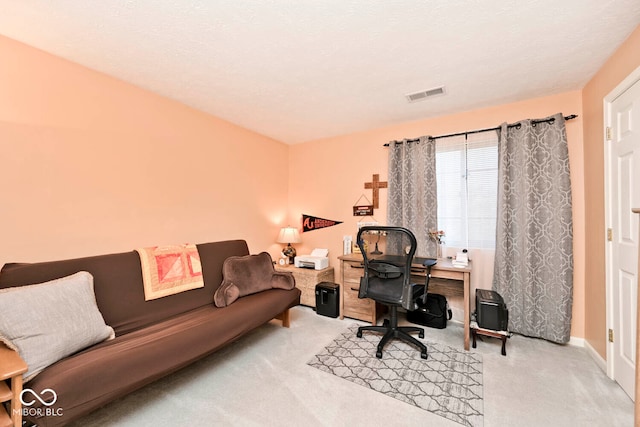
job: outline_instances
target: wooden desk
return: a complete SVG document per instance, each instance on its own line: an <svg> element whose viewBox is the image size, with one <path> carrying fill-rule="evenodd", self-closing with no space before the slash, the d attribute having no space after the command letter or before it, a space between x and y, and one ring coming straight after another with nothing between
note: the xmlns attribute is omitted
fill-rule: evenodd
<svg viewBox="0 0 640 427"><path fill-rule="evenodd" d="M358 300L359 280L363 273L363 257L357 253L338 257L341 261L341 277L340 318L351 317L370 322L375 325L377 321L376 303L369 299ZM453 267L450 259L438 259L438 263L431 268L431 278L447 279L461 282L463 289L464 313L464 349L469 351L470 345L470 276L472 269L472 262L465 268ZM426 267L416 261L421 258L415 258L411 269L413 278L426 277Z"/></svg>

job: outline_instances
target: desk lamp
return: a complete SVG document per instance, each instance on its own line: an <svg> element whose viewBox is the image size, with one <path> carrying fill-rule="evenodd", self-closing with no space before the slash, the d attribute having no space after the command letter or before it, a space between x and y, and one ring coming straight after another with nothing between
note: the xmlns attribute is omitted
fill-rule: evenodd
<svg viewBox="0 0 640 427"><path fill-rule="evenodd" d="M283 256L289 257L289 263L294 265L294 259L296 255L296 250L290 243L300 243L300 238L299 233L297 229L293 227L283 227L280 231L277 241L279 243L286 243L287 245L282 252Z"/></svg>

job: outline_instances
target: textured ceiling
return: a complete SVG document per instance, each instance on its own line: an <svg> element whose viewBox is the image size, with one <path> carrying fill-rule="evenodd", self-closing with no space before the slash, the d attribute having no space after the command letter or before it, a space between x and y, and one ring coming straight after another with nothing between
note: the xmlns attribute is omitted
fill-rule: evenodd
<svg viewBox="0 0 640 427"><path fill-rule="evenodd" d="M0 34L17 40L168 97L286 143L301 142L440 115L580 89L640 22L640 0L539 0L517 1L493 0L227 0L209 1L167 0L0 0ZM405 94L446 85L446 95L408 104Z"/></svg>

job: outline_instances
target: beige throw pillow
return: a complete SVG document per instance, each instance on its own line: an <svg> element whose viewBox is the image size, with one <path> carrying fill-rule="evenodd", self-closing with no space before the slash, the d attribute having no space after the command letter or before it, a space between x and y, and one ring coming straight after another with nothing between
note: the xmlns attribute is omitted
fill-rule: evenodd
<svg viewBox="0 0 640 427"><path fill-rule="evenodd" d="M28 371L23 375L26 382L48 366L63 358L92 345L114 337L114 330L106 324L97 306L94 292L93 277L89 272L79 272L71 276L39 284L0 289L0 341L18 352L28 365Z"/></svg>

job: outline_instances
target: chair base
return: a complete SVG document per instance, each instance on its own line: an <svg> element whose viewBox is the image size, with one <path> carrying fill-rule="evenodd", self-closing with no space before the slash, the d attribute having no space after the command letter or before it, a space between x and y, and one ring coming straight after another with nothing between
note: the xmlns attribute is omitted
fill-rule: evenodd
<svg viewBox="0 0 640 427"><path fill-rule="evenodd" d="M424 329L419 327L403 326L397 326L397 307L391 306L391 320L385 320L382 326L362 326L358 328L357 337L361 339L363 331L370 331L379 332L384 334L377 347L376 356L378 358L382 358L382 352L384 347L391 339L396 338L414 345L420 349L422 359L427 359L428 357L426 346L409 334L412 333L418 333L420 338L424 338Z"/></svg>

